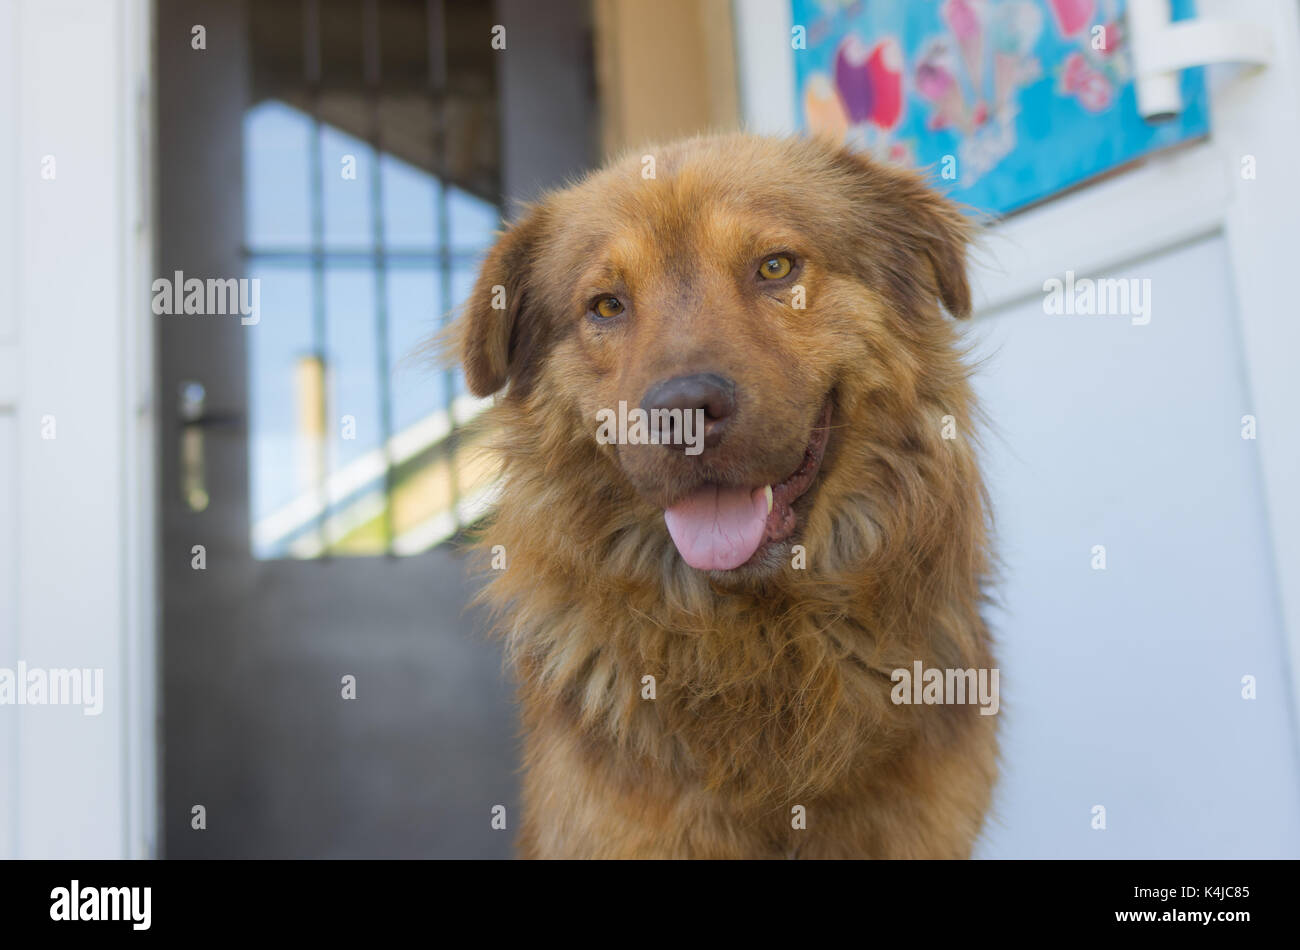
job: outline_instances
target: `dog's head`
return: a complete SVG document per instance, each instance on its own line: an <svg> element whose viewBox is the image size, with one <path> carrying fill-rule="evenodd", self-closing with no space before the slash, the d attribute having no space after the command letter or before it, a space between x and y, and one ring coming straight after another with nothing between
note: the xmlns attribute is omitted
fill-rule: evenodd
<svg viewBox="0 0 1300 950"><path fill-rule="evenodd" d="M813 524L824 546L845 545L834 533L833 512L891 464L888 455L935 444L944 413L966 421L964 380L939 303L959 318L971 309L964 257L970 229L964 217L913 173L883 166L827 142L735 135L692 140L629 158L543 199L505 232L488 256L459 327L459 345L470 390L481 397L505 389L503 407L524 425L569 427L569 444L587 444L627 500L645 514L647 532L669 533L684 562L717 578L763 577L791 565L791 546L812 543ZM859 535L887 516L862 518Z"/></svg>

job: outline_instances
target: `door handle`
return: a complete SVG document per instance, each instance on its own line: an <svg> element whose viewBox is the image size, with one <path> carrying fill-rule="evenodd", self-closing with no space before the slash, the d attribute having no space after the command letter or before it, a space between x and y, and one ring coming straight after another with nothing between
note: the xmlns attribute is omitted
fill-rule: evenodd
<svg viewBox="0 0 1300 950"><path fill-rule="evenodd" d="M1274 48L1271 35L1265 26L1249 21L1199 18L1172 22L1171 0L1129 0L1126 15L1131 41L1138 109L1144 120L1157 121L1171 118L1183 110L1178 73L1187 68L1218 63L1236 63L1263 66L1271 62Z"/></svg>
<svg viewBox="0 0 1300 950"><path fill-rule="evenodd" d="M198 381L188 380L181 383L179 391L178 420L181 427L179 442L179 489L182 500L192 512L202 512L210 504L210 495L206 483L206 463L205 430L214 427L237 427L244 423L244 413L212 411L207 408L206 388Z"/></svg>
<svg viewBox="0 0 1300 950"><path fill-rule="evenodd" d="M206 427L243 424L245 414L234 411L213 411L207 408L206 390L202 383L194 380L186 380L181 383L179 389L178 415L180 423L184 426Z"/></svg>

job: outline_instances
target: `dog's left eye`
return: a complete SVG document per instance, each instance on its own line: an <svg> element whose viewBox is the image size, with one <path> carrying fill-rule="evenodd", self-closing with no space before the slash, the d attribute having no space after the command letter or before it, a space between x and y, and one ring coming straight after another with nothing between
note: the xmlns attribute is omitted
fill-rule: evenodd
<svg viewBox="0 0 1300 950"><path fill-rule="evenodd" d="M606 296L597 300L593 308L595 313L600 317L606 319L610 319L616 316L622 312L624 307L620 299L613 296Z"/></svg>
<svg viewBox="0 0 1300 950"><path fill-rule="evenodd" d="M758 270L759 276L768 280L777 280L789 275L794 265L793 259L786 255L774 255L763 261Z"/></svg>

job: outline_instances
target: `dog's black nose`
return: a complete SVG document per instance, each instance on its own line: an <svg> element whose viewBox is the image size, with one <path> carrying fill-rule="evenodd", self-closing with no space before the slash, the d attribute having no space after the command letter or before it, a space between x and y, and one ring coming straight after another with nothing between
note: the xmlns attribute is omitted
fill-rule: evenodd
<svg viewBox="0 0 1300 950"><path fill-rule="evenodd" d="M699 418L698 412L703 411L704 431L704 445L711 447L719 443L728 422L735 410L735 384L731 379L712 373L701 373L670 378L652 385L642 401L641 408L648 414L652 431L657 431L661 444L681 444L682 433L672 431L675 425L694 425ZM681 415L693 413L691 423L679 422L673 419L672 410L679 410Z"/></svg>

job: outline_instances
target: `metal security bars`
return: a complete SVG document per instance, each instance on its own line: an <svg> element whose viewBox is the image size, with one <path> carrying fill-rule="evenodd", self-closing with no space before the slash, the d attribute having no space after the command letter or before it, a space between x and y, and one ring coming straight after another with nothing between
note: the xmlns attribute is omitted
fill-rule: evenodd
<svg viewBox="0 0 1300 950"><path fill-rule="evenodd" d="M256 557L284 557L415 553L451 535L480 510L489 491L486 473L469 449L462 426L481 406L467 394L459 370L422 371L417 351L447 320L463 297L499 222L500 184L496 82L488 45L490 5L465 0L264 0L250 6L250 104L245 117L245 263L263 285L263 316L250 341L250 423L252 540Z"/></svg>

